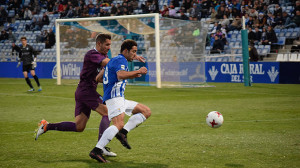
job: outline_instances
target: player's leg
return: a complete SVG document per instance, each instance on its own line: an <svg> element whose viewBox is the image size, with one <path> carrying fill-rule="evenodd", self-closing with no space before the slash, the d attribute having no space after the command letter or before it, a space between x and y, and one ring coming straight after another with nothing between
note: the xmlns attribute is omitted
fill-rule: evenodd
<svg viewBox="0 0 300 168"><path fill-rule="evenodd" d="M70 122L66 121L58 123L49 123L45 120L43 120L39 123L38 128L35 132L35 140L37 140L39 136L45 133L50 130L63 131L77 132L81 132L84 131L85 127L90 115L91 109L88 107L82 102L78 100L76 100L75 115L75 122Z"/></svg>
<svg viewBox="0 0 300 168"><path fill-rule="evenodd" d="M26 82L30 88L31 89L27 91L34 91L34 89L28 76L28 71L27 73L26 67L23 66L23 74Z"/></svg>
<svg viewBox="0 0 300 168"><path fill-rule="evenodd" d="M124 121L123 123L125 113L121 113L121 114L117 116L112 119L113 125L112 125L105 130L102 136L96 145L96 147L90 152L89 156L94 159L95 159L99 162L107 163L105 162L107 162L105 158L103 157L103 153L104 155L106 150L105 148L108 143L113 139L120 129L124 126Z"/></svg>
<svg viewBox="0 0 300 168"><path fill-rule="evenodd" d="M120 141L123 146L129 149L131 149L130 145L128 144L127 137L127 133L142 123L148 118L151 116L151 112L150 108L145 105L141 104L137 104L137 102L126 100L125 103L126 109L126 113L130 115L131 113L132 115L128 121L122 129L117 133L116 138Z"/></svg>
<svg viewBox="0 0 300 168"><path fill-rule="evenodd" d="M113 125L112 125L105 130L102 136L98 142L95 148L90 152L89 156L94 159L95 159L100 162L107 162L103 156L105 148L105 147L115 136L118 132L124 125L124 113L125 109L121 107L124 105L124 101L118 101L121 99L117 98L114 98L107 101L106 102L107 105L109 118L112 118Z"/></svg>
<svg viewBox="0 0 300 168"><path fill-rule="evenodd" d="M99 103L98 107L94 110L97 112L101 115L102 115L102 119L100 123L99 130L98 141L99 141L104 131L109 127L110 123L109 119L108 118L108 114L106 105Z"/></svg>
<svg viewBox="0 0 300 168"><path fill-rule="evenodd" d="M30 72L34 79L36 83L39 88L38 91L42 91L42 87L40 85L39 80L35 73L35 70L33 69L31 69Z"/></svg>

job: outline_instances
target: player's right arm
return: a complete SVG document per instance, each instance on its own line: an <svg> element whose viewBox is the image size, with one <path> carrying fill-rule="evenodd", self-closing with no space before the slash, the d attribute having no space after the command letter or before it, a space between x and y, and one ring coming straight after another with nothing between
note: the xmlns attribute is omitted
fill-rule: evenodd
<svg viewBox="0 0 300 168"><path fill-rule="evenodd" d="M106 69L103 68L96 77L96 81L100 83L103 83L103 78L104 70Z"/></svg>
<svg viewBox="0 0 300 168"><path fill-rule="evenodd" d="M146 67L142 67L138 70L134 71L129 71L121 70L117 72L117 74L118 80L123 79L132 79L137 77L141 77L141 75L146 74L147 74L147 69Z"/></svg>

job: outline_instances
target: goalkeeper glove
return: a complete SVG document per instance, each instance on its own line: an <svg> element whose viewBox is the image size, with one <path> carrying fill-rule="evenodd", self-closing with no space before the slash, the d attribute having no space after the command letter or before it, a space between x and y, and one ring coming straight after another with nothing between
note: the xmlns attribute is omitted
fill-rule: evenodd
<svg viewBox="0 0 300 168"><path fill-rule="evenodd" d="M21 62L19 60L18 63L16 67L18 68L21 64Z"/></svg>
<svg viewBox="0 0 300 168"><path fill-rule="evenodd" d="M32 63L32 67L35 68L37 67L36 57L35 59L34 57L34 61Z"/></svg>

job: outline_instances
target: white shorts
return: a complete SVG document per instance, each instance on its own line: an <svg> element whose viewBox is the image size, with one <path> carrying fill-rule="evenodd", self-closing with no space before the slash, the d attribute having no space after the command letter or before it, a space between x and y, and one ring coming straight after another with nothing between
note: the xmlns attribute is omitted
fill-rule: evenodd
<svg viewBox="0 0 300 168"><path fill-rule="evenodd" d="M116 97L105 101L106 105L108 109L108 114L109 120L110 120L115 117L125 112L126 115L131 116L132 114L133 109L135 108L138 103L134 101L127 100L123 97Z"/></svg>

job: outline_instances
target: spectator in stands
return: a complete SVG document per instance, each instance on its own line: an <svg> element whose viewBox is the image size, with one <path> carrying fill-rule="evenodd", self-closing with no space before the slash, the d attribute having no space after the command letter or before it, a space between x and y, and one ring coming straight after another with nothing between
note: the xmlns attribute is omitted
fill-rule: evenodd
<svg viewBox="0 0 300 168"><path fill-rule="evenodd" d="M31 20L33 16L31 10L27 7L26 6L24 13L24 19L27 20Z"/></svg>
<svg viewBox="0 0 300 168"><path fill-rule="evenodd" d="M222 34L221 40L223 43L223 45L228 45L229 44L226 38L226 34Z"/></svg>
<svg viewBox="0 0 300 168"><path fill-rule="evenodd" d="M74 16L75 18L82 17L82 11L78 5L76 8L75 6L74 12Z"/></svg>
<svg viewBox="0 0 300 168"><path fill-rule="evenodd" d="M55 43L55 34L54 34L52 29L49 29L48 34L48 36L46 38L49 43L50 47L52 47Z"/></svg>
<svg viewBox="0 0 300 168"><path fill-rule="evenodd" d="M250 62L257 62L259 58L259 56L256 48L255 47L253 42L250 42L249 49L249 56Z"/></svg>
<svg viewBox="0 0 300 168"><path fill-rule="evenodd" d="M9 30L8 36L8 40L11 42L15 43L16 39L15 35L12 33L12 30Z"/></svg>
<svg viewBox="0 0 300 168"><path fill-rule="evenodd" d="M197 21L201 13L200 14L200 9L198 7L196 3L195 5L194 3L193 8L191 8L189 14L190 12L189 17L189 19L195 21Z"/></svg>
<svg viewBox="0 0 300 168"><path fill-rule="evenodd" d="M210 20L211 22L215 22L216 21L216 17L217 13L213 7L211 10Z"/></svg>
<svg viewBox="0 0 300 168"><path fill-rule="evenodd" d="M89 17L89 10L87 5L84 5L82 12L82 17Z"/></svg>
<svg viewBox="0 0 300 168"><path fill-rule="evenodd" d="M275 43L277 43L277 37L275 32L272 27L273 26L268 26L266 36L266 40L265 40L261 43L264 45L269 45Z"/></svg>
<svg viewBox="0 0 300 168"><path fill-rule="evenodd" d="M224 48L224 44L223 43L219 38L220 37L216 35L214 38L215 38L213 45L213 47L210 53L214 54L215 53L219 53L223 52Z"/></svg>
<svg viewBox="0 0 300 168"><path fill-rule="evenodd" d="M8 33L4 30L1 31L0 40L1 44L2 43L6 40L8 40Z"/></svg>
<svg viewBox="0 0 300 168"><path fill-rule="evenodd" d="M257 46L258 44L261 40L262 36L262 32L260 31L258 27L255 27L254 37L255 36L254 42Z"/></svg>
<svg viewBox="0 0 300 168"><path fill-rule="evenodd" d="M45 42L46 39L48 35L48 31L46 30L43 31L42 30L40 35L36 35L36 41L37 43L41 43Z"/></svg>
<svg viewBox="0 0 300 168"><path fill-rule="evenodd" d="M42 19L43 25L49 25L50 21L49 20L48 14L47 16L46 12L44 12L43 15Z"/></svg>
<svg viewBox="0 0 300 168"><path fill-rule="evenodd" d="M282 17L282 24L284 29L285 27L285 26L289 25L291 22L291 18L288 14L287 12L283 12Z"/></svg>
<svg viewBox="0 0 300 168"><path fill-rule="evenodd" d="M15 17L17 20L21 20L24 19L24 12L25 12L24 8L20 8L20 9L16 15Z"/></svg>
<svg viewBox="0 0 300 168"><path fill-rule="evenodd" d="M228 28L228 31L238 30L236 29L240 30L241 28L241 20L239 16L236 16L236 17Z"/></svg>
<svg viewBox="0 0 300 168"><path fill-rule="evenodd" d="M25 25L25 29L26 31L30 31L34 29L34 28L37 23L37 21L35 17L31 20L31 22L30 23Z"/></svg>
<svg viewBox="0 0 300 168"><path fill-rule="evenodd" d="M137 0L133 0L130 2L132 7L133 7L134 11L136 9L138 9L138 1ZM158 9L159 11L159 8Z"/></svg>
<svg viewBox="0 0 300 168"><path fill-rule="evenodd" d="M133 7L132 7L131 3L127 3L127 8L126 8L130 16L131 15L132 15L134 11Z"/></svg>
<svg viewBox="0 0 300 168"><path fill-rule="evenodd" d="M169 12L169 9L166 4L165 6L164 4L163 9L164 10L160 11L160 12L163 17L167 17Z"/></svg>
<svg viewBox="0 0 300 168"><path fill-rule="evenodd" d="M223 15L223 20L220 21L221 26L224 27L222 26L228 27L230 25L230 21L227 17L227 15Z"/></svg>
<svg viewBox="0 0 300 168"><path fill-rule="evenodd" d="M274 9L273 15L277 16L279 14L281 17L282 15L282 8L278 5L280 4L276 4L275 7L275 11Z"/></svg>
<svg viewBox="0 0 300 168"><path fill-rule="evenodd" d="M191 8L192 6L192 1L190 0L183 0L182 2L182 6L187 10Z"/></svg>
<svg viewBox="0 0 300 168"><path fill-rule="evenodd" d="M169 17L174 18L176 18L176 14L177 12L174 6L172 5L170 5L169 8Z"/></svg>
<svg viewBox="0 0 300 168"><path fill-rule="evenodd" d="M79 2L79 6L81 10L83 10L85 5L86 5L85 2L85 0L80 0Z"/></svg>
<svg viewBox="0 0 300 168"><path fill-rule="evenodd" d="M211 6L210 0L202 0L201 3L201 12L200 10L201 14L201 17L205 18L208 17L209 10Z"/></svg>
<svg viewBox="0 0 300 168"><path fill-rule="evenodd" d="M95 15L95 8L94 4L89 4L88 7L88 11L89 17L94 17Z"/></svg>
<svg viewBox="0 0 300 168"><path fill-rule="evenodd" d="M189 17L185 15L187 14L184 13L184 10L182 10L180 11L180 15L179 19L184 20L189 20Z"/></svg>
<svg viewBox="0 0 300 168"><path fill-rule="evenodd" d="M152 4L150 6L150 13L158 13L159 12L159 8L158 1L157 0L153 0Z"/></svg>
<svg viewBox="0 0 300 168"><path fill-rule="evenodd" d="M4 25L4 24L7 20L8 14L2 5L1 7L0 5L0 26Z"/></svg>
<svg viewBox="0 0 300 168"><path fill-rule="evenodd" d="M251 8L250 11L249 16L253 17L257 16L255 17L258 17L258 13L255 8Z"/></svg>
<svg viewBox="0 0 300 168"><path fill-rule="evenodd" d="M249 27L248 30L248 40L249 42L253 42L255 39L255 33L253 32L251 27Z"/></svg>
<svg viewBox="0 0 300 168"><path fill-rule="evenodd" d="M116 8L115 4L112 3L111 5L110 14L111 16L115 16L117 12L117 6Z"/></svg>
<svg viewBox="0 0 300 168"><path fill-rule="evenodd" d="M287 28L294 27L292 28L296 27L299 27L300 25L300 10L298 10L297 9L296 14L291 20L291 23L285 26L285 28Z"/></svg>
<svg viewBox="0 0 300 168"><path fill-rule="evenodd" d="M267 19L264 14L265 13L259 13L258 21L258 25L255 26L258 26L261 30L263 28L267 21Z"/></svg>
<svg viewBox="0 0 300 168"><path fill-rule="evenodd" d="M240 15L240 10L236 9L238 8L233 8L232 11L231 16L232 14L232 19L236 18L236 16L239 16L240 18L241 13Z"/></svg>
<svg viewBox="0 0 300 168"><path fill-rule="evenodd" d="M218 19L222 19L225 14L226 14L225 10L226 9L222 6L221 5L217 11L216 19L217 18Z"/></svg>
<svg viewBox="0 0 300 168"><path fill-rule="evenodd" d="M217 23L219 22L215 22L214 25L211 30L211 33L215 34L217 31L218 30L220 30L221 26Z"/></svg>
<svg viewBox="0 0 300 168"><path fill-rule="evenodd" d="M252 16L249 16L249 19L246 25L247 27L251 27L251 29L254 25L254 21Z"/></svg>
<svg viewBox="0 0 300 168"><path fill-rule="evenodd" d="M149 11L151 3L150 1L146 1L145 4L142 4L141 7L143 13L145 14L150 13L150 9Z"/></svg>
<svg viewBox="0 0 300 168"><path fill-rule="evenodd" d="M48 12L53 12L55 3L55 1L47 0L46 7L46 8Z"/></svg>
<svg viewBox="0 0 300 168"><path fill-rule="evenodd" d="M67 7L69 8L66 10L65 9L64 15L63 13L64 18L72 18L76 15L74 13L73 6L71 5Z"/></svg>
<svg viewBox="0 0 300 168"><path fill-rule="evenodd" d="M34 31L40 31L42 29L43 25L42 18L38 18L38 20L35 25L33 29L31 30Z"/></svg>

